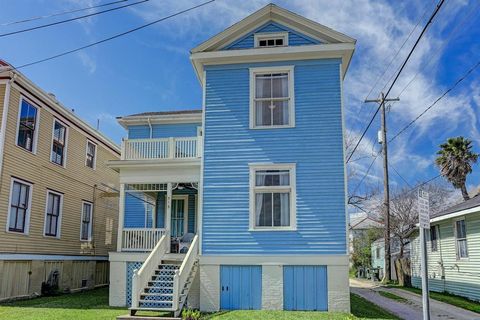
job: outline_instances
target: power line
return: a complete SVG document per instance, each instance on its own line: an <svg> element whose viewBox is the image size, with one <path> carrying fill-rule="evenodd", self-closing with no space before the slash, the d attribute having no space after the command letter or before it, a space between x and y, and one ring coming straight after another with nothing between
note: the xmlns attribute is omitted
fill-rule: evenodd
<svg viewBox="0 0 480 320"><path fill-rule="evenodd" d="M393 170L397 175L399 177L410 187L412 187L409 183L397 170L390 162L389 165L392 170L393 168Z"/></svg>
<svg viewBox="0 0 480 320"><path fill-rule="evenodd" d="M136 2L117 7L84 15L68 19L55 22L37 26L19 30L0 34L0 37L4 37L17 34L26 32L40 29L69 22L77 20L82 19L101 14L117 10L136 5L150 1L151 0L143 0Z"/></svg>
<svg viewBox="0 0 480 320"><path fill-rule="evenodd" d="M420 41L423 36L427 30L429 25L430 25L442 6L446 0L440 0L439 4L436 7L434 11L418 37L406 58L402 64L399 70L389 88L385 95L384 94L383 100L387 99L388 96L399 77L413 53ZM361 136L350 155L346 162L348 163L358 147L360 143L363 139L366 133L370 127L381 108L383 104L383 102L379 104L379 105Z"/></svg>
<svg viewBox="0 0 480 320"><path fill-rule="evenodd" d="M435 54L429 57L428 61L424 65L423 63L421 67L409 81L400 91L398 95L400 97L406 90L414 81L420 73L428 67L432 65L432 63L438 59L443 51L443 50L453 37L453 36L457 34L461 27L471 18L473 14L475 14L480 6L480 1L468 14L464 16L460 23L456 25L444 39L442 44L439 48L435 50Z"/></svg>
<svg viewBox="0 0 480 320"><path fill-rule="evenodd" d="M32 17L21 20L9 22L4 23L0 24L0 26L5 26L22 23L29 22L42 19L47 18L63 15L73 13L89 10L101 7L103 7L115 4L125 2L130 0L118 0L120 1L115 1L99 5L86 7L78 9L69 10L55 13L47 15Z"/></svg>
<svg viewBox="0 0 480 320"><path fill-rule="evenodd" d="M379 75L374 83L374 84L366 96L364 100L367 100L372 92L375 88L380 80L383 79L384 76L394 61L408 41L421 22L425 16L428 10L429 5L431 5L431 3L427 3L427 4L424 8L423 13L412 30L410 32L407 37L403 42L399 49L396 52L381 75Z"/></svg>
<svg viewBox="0 0 480 320"><path fill-rule="evenodd" d="M78 48L63 52L59 54L42 59L15 67L13 67L9 70L16 70L37 64L41 63L61 57L72 53L77 52L90 47L115 39L134 32L171 18L193 10L206 5L215 1L216 0L210 0L197 5L193 6L162 18L155 20L151 22L132 29L126 31L104 39L100 40Z"/></svg>
<svg viewBox="0 0 480 320"><path fill-rule="evenodd" d="M463 81L477 68L480 66L480 61L479 61L471 68L461 77L450 87L444 92L429 106L414 119L392 137L389 141L389 143L396 139L396 138L404 132L417 121L418 121L418 119L424 115L432 108L449 93L453 90Z"/></svg>
<svg viewBox="0 0 480 320"><path fill-rule="evenodd" d="M365 173L361 179L352 192L353 195L358 189L368 175L376 160L380 154L382 152L378 152L374 157L372 161L367 169Z"/></svg>

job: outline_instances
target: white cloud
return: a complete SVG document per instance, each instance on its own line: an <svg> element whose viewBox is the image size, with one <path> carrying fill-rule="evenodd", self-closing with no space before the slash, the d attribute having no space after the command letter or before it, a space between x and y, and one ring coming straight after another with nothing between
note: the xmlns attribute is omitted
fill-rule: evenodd
<svg viewBox="0 0 480 320"><path fill-rule="evenodd" d="M95 60L88 54L84 51L81 51L77 52L77 55L81 61L82 65L86 68L87 68L87 71L91 74L95 73L97 66Z"/></svg>

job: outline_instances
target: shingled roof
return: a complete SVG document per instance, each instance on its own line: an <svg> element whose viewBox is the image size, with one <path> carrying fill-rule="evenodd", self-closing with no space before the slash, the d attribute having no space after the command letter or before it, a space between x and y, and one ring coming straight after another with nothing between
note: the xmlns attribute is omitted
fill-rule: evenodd
<svg viewBox="0 0 480 320"><path fill-rule="evenodd" d="M477 193L477 195L470 199L461 203L457 204L437 213L431 215L431 219L440 217L457 212L458 212L480 206L480 197Z"/></svg>

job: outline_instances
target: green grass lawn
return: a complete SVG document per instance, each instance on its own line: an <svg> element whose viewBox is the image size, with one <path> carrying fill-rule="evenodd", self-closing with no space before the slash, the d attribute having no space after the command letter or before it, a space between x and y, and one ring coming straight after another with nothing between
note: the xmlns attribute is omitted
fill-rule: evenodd
<svg viewBox="0 0 480 320"><path fill-rule="evenodd" d="M382 296L390 299L395 300L399 302L403 302L404 303L408 301L408 300L393 293L386 291L378 291L378 293Z"/></svg>
<svg viewBox="0 0 480 320"><path fill-rule="evenodd" d="M108 288L101 288L89 291L52 297L43 297L29 300L17 301L0 304L0 319L17 320L61 320L65 319L86 320L94 319L97 320L113 320L119 315L123 315L128 313L127 308L113 308L108 306ZM355 294L351 294L352 311L352 315L343 313L311 312L260 311L241 311L221 312L213 314L204 315L202 319L209 320L227 320L231 319L240 320L244 319L273 320L291 320L295 319L316 320L321 320L326 319L330 320L345 319L351 320L362 319L399 319ZM152 315L155 313L139 313L139 315L149 314Z"/></svg>
<svg viewBox="0 0 480 320"><path fill-rule="evenodd" d="M462 308L478 313L480 313L480 303L470 300L466 298L451 294L447 293L442 293L434 292L430 291L430 298L443 302ZM408 291L419 294L422 294L422 290L417 288L410 287L390 286L392 287Z"/></svg>

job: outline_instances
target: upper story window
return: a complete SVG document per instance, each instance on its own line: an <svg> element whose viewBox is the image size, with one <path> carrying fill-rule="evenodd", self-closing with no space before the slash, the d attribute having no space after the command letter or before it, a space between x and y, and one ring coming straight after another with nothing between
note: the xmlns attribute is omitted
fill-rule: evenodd
<svg viewBox="0 0 480 320"><path fill-rule="evenodd" d="M251 165L250 170L251 181L250 200L250 229L257 230L292 230L296 228L295 189L295 165Z"/></svg>
<svg viewBox="0 0 480 320"><path fill-rule="evenodd" d="M254 37L255 47L269 47L288 46L288 32L281 32L277 33L260 33L254 34Z"/></svg>
<svg viewBox="0 0 480 320"><path fill-rule="evenodd" d="M437 225L433 225L430 229L430 237L431 247L431 251L434 252L438 251L438 227Z"/></svg>
<svg viewBox="0 0 480 320"><path fill-rule="evenodd" d="M56 164L63 166L64 164L66 148L66 132L67 130L65 125L54 119L53 137L51 155L51 161Z"/></svg>
<svg viewBox="0 0 480 320"><path fill-rule="evenodd" d="M35 152L35 143L37 132L38 113L38 109L30 103L23 99L22 98L20 107L17 140L17 145L31 152Z"/></svg>
<svg viewBox="0 0 480 320"><path fill-rule="evenodd" d="M8 231L28 234L29 217L30 215L32 184L16 179L12 179L8 220L7 225Z"/></svg>
<svg viewBox="0 0 480 320"><path fill-rule="evenodd" d="M85 165L90 168L95 169L96 165L96 161L97 145L92 142L87 140L86 151L86 160Z"/></svg>
<svg viewBox="0 0 480 320"><path fill-rule="evenodd" d="M287 67L259 68L250 68L251 105L250 116L250 128L257 128L294 127L294 102L293 69L292 65Z"/></svg>
<svg viewBox="0 0 480 320"><path fill-rule="evenodd" d="M92 203L88 202L83 202L82 205L82 217L81 224L80 239L83 241L90 241L92 238Z"/></svg>
<svg viewBox="0 0 480 320"><path fill-rule="evenodd" d="M44 236L60 237L60 223L62 208L62 201L63 195L59 193L52 191L47 191L47 199L46 210L45 221Z"/></svg>
<svg viewBox="0 0 480 320"><path fill-rule="evenodd" d="M468 250L467 245L466 228L465 219L455 220L455 231L456 247L456 251L457 259L468 258Z"/></svg>

